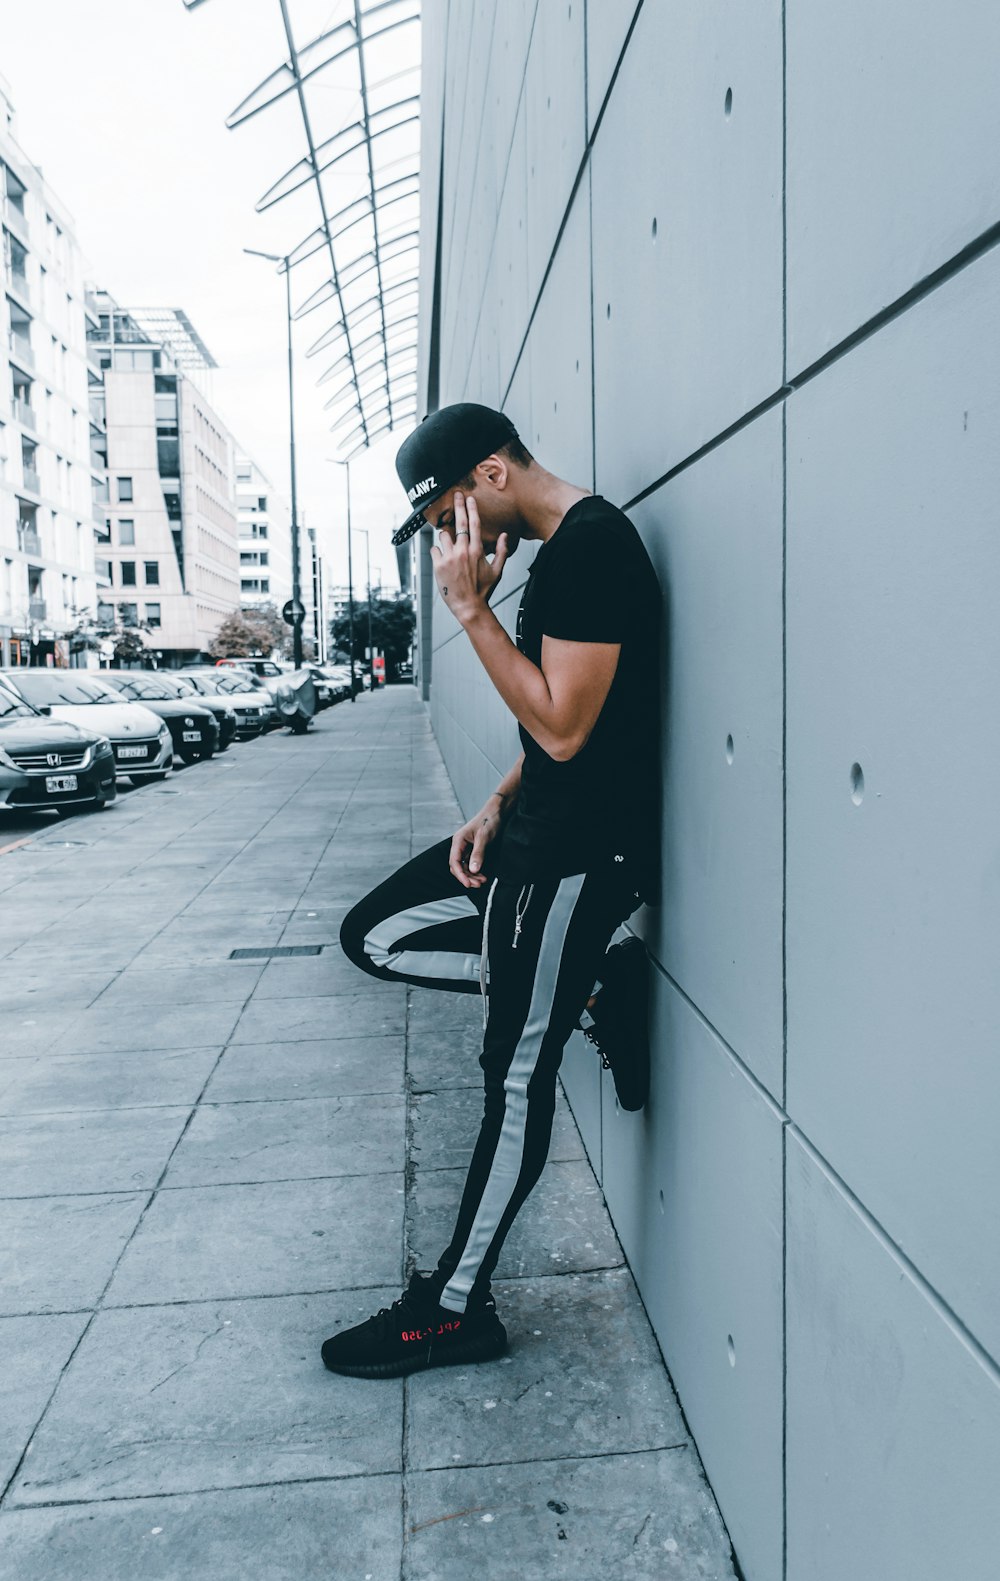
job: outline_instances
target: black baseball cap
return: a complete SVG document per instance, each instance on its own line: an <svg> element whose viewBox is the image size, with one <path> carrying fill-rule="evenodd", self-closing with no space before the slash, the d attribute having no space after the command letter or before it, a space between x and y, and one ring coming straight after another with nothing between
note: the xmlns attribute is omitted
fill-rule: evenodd
<svg viewBox="0 0 1000 1581"><path fill-rule="evenodd" d="M394 545L402 544L424 525L423 509L444 494L473 469L477 463L519 436L510 419L502 412L474 403L455 403L428 414L414 432L404 441L396 455L396 469L411 505L416 508L391 537Z"/></svg>

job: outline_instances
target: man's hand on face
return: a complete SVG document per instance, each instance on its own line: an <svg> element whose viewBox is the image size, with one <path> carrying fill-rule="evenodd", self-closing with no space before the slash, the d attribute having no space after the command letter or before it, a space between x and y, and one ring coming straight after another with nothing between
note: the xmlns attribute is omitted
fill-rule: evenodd
<svg viewBox="0 0 1000 1581"><path fill-rule="evenodd" d="M456 618L464 625L484 610L501 578L508 551L508 537L506 533L500 535L492 563L487 559L483 547L478 509L472 496L456 490L454 494L454 526L438 529L438 544L431 548L435 579L443 599Z"/></svg>

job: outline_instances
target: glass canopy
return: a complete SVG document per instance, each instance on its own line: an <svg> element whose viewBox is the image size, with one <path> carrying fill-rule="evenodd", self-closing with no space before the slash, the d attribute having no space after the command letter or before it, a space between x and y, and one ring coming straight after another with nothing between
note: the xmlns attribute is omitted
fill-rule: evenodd
<svg viewBox="0 0 1000 1581"><path fill-rule="evenodd" d="M315 33L307 25L317 7L308 0L272 0L279 10L288 52L286 59L237 106L225 123L233 129L262 114L293 119L301 155L291 167L276 177L255 206L260 213L282 203L300 219L288 239L286 265L305 286L293 315L296 320L312 317L317 330L306 355L318 357L338 460L349 460L394 426L412 422L416 417L419 225L420 0L326 0L323 27ZM183 0L189 10L206 0ZM306 213L311 227L300 234ZM296 28L309 42L297 43Z"/></svg>

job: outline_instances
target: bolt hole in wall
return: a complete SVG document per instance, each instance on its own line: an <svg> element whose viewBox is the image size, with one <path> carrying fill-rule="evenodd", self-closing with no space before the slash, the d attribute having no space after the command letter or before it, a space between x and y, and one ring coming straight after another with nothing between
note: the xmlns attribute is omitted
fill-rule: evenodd
<svg viewBox="0 0 1000 1581"><path fill-rule="evenodd" d="M731 114L733 97L731 88L729 88L726 93L724 105L724 112L727 119Z"/></svg>
<svg viewBox="0 0 1000 1581"><path fill-rule="evenodd" d="M725 749L727 762L732 764L734 756L734 744L732 735L728 734L726 740L726 747Z"/></svg>
<svg viewBox="0 0 1000 1581"><path fill-rule="evenodd" d="M852 765L850 773L852 799L856 805L861 803L864 793L864 776L860 765L856 762Z"/></svg>
<svg viewBox="0 0 1000 1581"><path fill-rule="evenodd" d="M665 1213L665 1198L663 1189L661 1187L658 1192L659 1202L659 1206L661 1213Z"/></svg>
<svg viewBox="0 0 1000 1581"><path fill-rule="evenodd" d="M654 216L652 220L651 229L651 235L653 240L656 241L658 228L657 218Z"/></svg>
<svg viewBox="0 0 1000 1581"><path fill-rule="evenodd" d="M731 1334L727 1336L727 1350L729 1362L732 1367L735 1367L735 1348L732 1336Z"/></svg>

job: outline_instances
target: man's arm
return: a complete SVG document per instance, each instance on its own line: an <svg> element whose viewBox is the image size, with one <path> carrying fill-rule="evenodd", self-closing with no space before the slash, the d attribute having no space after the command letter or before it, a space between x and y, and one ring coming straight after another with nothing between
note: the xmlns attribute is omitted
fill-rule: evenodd
<svg viewBox="0 0 1000 1581"><path fill-rule="evenodd" d="M523 750L515 763L504 777L497 789L487 801L497 798L499 815L503 818L512 810L520 789L524 755Z"/></svg>
<svg viewBox="0 0 1000 1581"><path fill-rule="evenodd" d="M572 758L586 743L610 689L620 653L620 643L582 642L543 636L541 669L519 651L489 607L489 600L502 573L507 553L506 534L501 536L492 564L485 558L475 500L456 490L454 497L455 531L441 529L441 543L433 549L435 577L445 602L463 626L498 692L519 722L549 755L560 762Z"/></svg>
<svg viewBox="0 0 1000 1581"><path fill-rule="evenodd" d="M540 668L518 650L491 610L486 606L462 622L477 653L500 695L518 720L549 756L558 761L569 761L587 742L604 704L616 670L620 649L619 643L578 642L543 636Z"/></svg>

